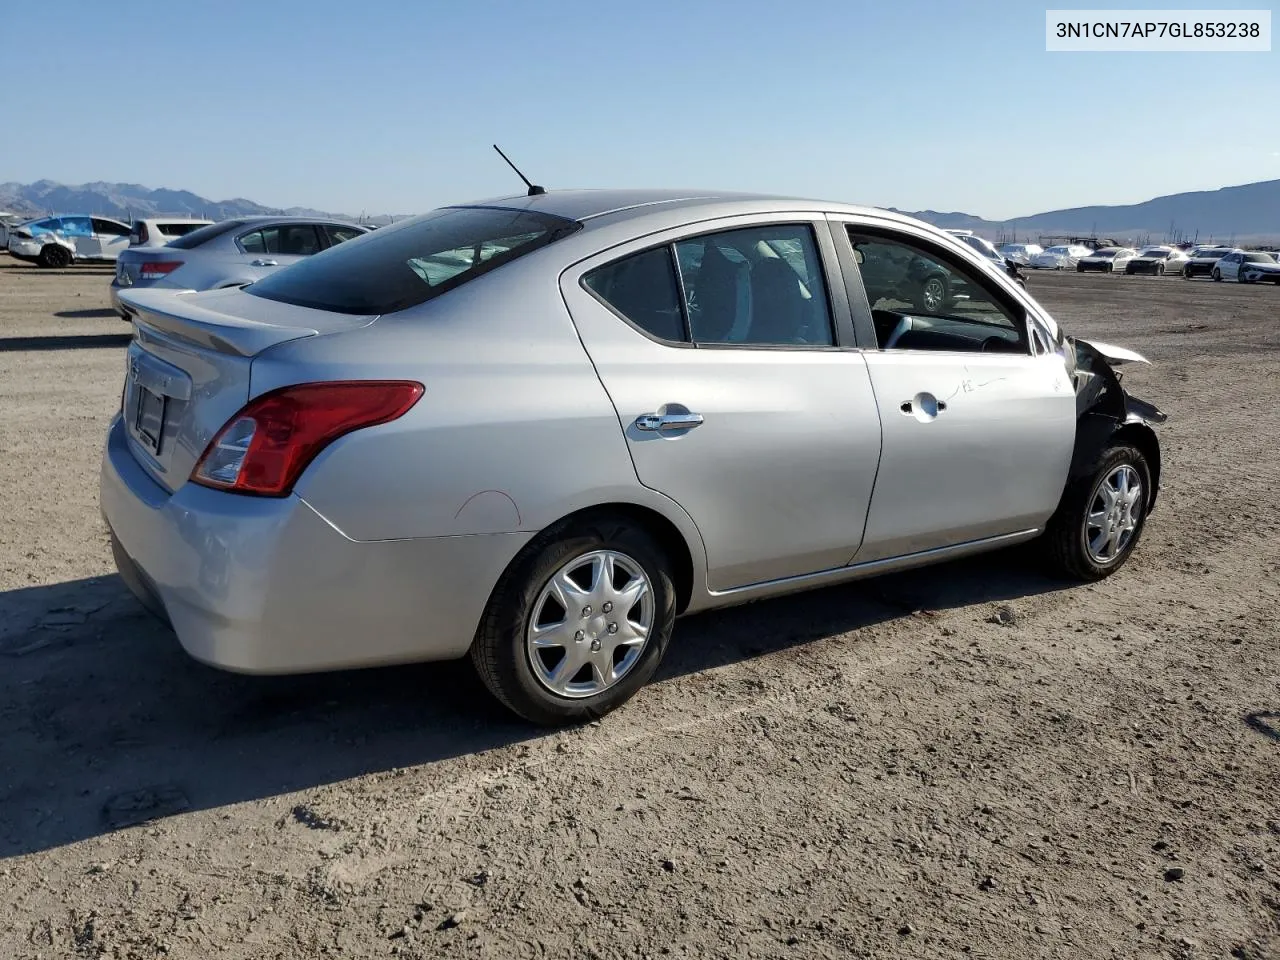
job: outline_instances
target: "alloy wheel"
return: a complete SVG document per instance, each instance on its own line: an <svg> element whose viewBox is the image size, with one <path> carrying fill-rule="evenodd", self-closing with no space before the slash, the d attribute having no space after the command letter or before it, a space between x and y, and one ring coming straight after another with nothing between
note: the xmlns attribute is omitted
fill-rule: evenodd
<svg viewBox="0 0 1280 960"><path fill-rule="evenodd" d="M1091 559L1101 567L1112 564L1123 555L1131 543L1141 521L1145 498L1139 473L1131 464L1123 463L1111 470L1095 488L1084 523L1083 535L1086 548Z"/></svg>

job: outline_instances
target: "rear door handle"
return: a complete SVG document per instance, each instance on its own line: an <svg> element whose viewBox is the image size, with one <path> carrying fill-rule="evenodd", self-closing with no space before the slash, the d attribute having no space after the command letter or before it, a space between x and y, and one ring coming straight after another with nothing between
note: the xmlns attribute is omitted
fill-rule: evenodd
<svg viewBox="0 0 1280 960"><path fill-rule="evenodd" d="M256 259L251 261L251 265L259 267L272 266L278 266L278 261L271 259Z"/></svg>
<svg viewBox="0 0 1280 960"><path fill-rule="evenodd" d="M701 425L704 421L703 416L695 413L663 414L649 413L638 416L635 421L636 428L642 431L651 432L668 432L691 429Z"/></svg>

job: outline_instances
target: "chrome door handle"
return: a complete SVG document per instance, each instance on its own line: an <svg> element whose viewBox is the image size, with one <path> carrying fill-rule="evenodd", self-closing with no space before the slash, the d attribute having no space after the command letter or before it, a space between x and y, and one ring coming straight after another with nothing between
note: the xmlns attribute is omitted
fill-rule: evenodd
<svg viewBox="0 0 1280 960"><path fill-rule="evenodd" d="M668 432L680 430L691 429L700 425L705 421L702 415L694 413L670 414L658 414L651 413L638 416L635 421L636 428L643 431L652 432Z"/></svg>
<svg viewBox="0 0 1280 960"><path fill-rule="evenodd" d="M254 259L250 265L261 267L268 266L278 266L278 261L271 259Z"/></svg>

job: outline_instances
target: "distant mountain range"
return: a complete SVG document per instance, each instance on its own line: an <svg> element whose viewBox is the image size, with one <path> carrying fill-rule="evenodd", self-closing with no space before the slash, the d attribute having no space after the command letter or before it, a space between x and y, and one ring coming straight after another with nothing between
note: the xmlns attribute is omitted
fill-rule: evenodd
<svg viewBox="0 0 1280 960"><path fill-rule="evenodd" d="M40 180L30 184L12 182L0 183L0 211L35 216L57 213L78 213L95 214L124 220L159 215L201 217L218 220L242 216L269 215L319 216L358 222L360 217L346 214L338 214L302 207L280 208L266 206L244 198L214 201L185 190L151 189L138 184L94 182L77 185L66 185L48 180ZM386 215L363 218L363 222L386 224L394 218Z"/></svg>
<svg viewBox="0 0 1280 960"><path fill-rule="evenodd" d="M968 229L992 238L1030 239L1053 234L1109 236L1124 241L1195 239L1244 243L1280 239L1280 179L1206 191L1189 192L1160 197L1137 204L1076 207L997 222L962 212L902 211L943 228ZM91 213L123 219L165 214L199 216L215 220L239 216L278 214L333 217L354 221L360 218L300 207L282 208L270 207L242 198L214 202L186 190L152 189L136 184L96 182L70 186L42 179L32 184L0 183L0 211L36 216L51 213ZM383 215L363 218L365 222L384 224L396 218Z"/></svg>
<svg viewBox="0 0 1280 960"><path fill-rule="evenodd" d="M1143 242L1147 239L1217 241L1241 243L1280 239L1280 179L1204 191L1178 193L1130 205L1102 205L1063 209L1002 221L994 221L960 212L915 211L908 214L943 228L967 229L989 237L1027 239L1056 234L1109 237L1124 241Z"/></svg>

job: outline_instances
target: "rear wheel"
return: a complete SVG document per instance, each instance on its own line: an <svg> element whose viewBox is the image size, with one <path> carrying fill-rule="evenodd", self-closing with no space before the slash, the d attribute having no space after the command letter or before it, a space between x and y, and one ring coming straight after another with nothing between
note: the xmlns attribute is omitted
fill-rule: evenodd
<svg viewBox="0 0 1280 960"><path fill-rule="evenodd" d="M599 718L627 701L657 670L670 639L675 613L675 598L670 561L644 529L623 518L602 515L578 520L546 532L527 547L495 587L471 650L471 659L487 688L507 707L527 720L544 725L573 724Z"/></svg>
<svg viewBox="0 0 1280 960"><path fill-rule="evenodd" d="M1047 559L1056 572L1081 580L1094 581L1108 576L1123 565L1138 543L1145 524L1151 489L1151 473L1145 457L1136 447L1115 444L1101 453L1091 472L1068 485L1058 509L1050 520L1043 539Z"/></svg>
<svg viewBox="0 0 1280 960"><path fill-rule="evenodd" d="M71 252L58 244L47 244L41 251L39 258L40 265L49 268L64 268L70 266L73 258Z"/></svg>

